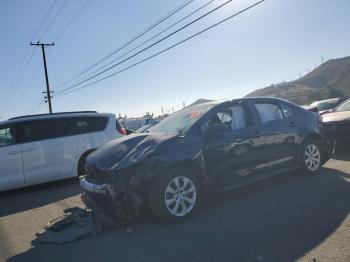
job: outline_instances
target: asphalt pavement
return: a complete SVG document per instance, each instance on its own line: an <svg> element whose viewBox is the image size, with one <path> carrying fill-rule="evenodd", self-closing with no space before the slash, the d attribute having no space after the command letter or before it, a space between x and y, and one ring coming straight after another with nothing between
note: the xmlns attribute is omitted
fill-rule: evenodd
<svg viewBox="0 0 350 262"><path fill-rule="evenodd" d="M128 233L125 228L119 227L87 238L63 245L34 245L35 233L41 230L47 222L63 214L64 209L76 206L82 206L80 199L81 190L77 180L73 179L7 192L0 194L0 261L146 261L296 261L350 261L350 155L343 154L329 161L317 176L306 176L298 172L287 173L226 193L211 197L193 218L180 224L170 225L158 221L148 214L132 226L132 232Z"/></svg>

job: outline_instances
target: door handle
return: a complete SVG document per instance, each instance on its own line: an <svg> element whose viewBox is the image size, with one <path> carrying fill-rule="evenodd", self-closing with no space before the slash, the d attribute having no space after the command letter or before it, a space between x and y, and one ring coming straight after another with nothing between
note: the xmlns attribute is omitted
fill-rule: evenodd
<svg viewBox="0 0 350 262"><path fill-rule="evenodd" d="M25 152L29 152L34 151L34 148L29 148L25 150L22 151Z"/></svg>
<svg viewBox="0 0 350 262"><path fill-rule="evenodd" d="M251 135L252 138L257 138L261 137L261 135L260 131L256 130L252 132Z"/></svg>
<svg viewBox="0 0 350 262"><path fill-rule="evenodd" d="M295 121L291 121L289 124L289 127L297 127L297 123Z"/></svg>
<svg viewBox="0 0 350 262"><path fill-rule="evenodd" d="M21 152L17 151L13 151L6 154L9 155L15 155Z"/></svg>

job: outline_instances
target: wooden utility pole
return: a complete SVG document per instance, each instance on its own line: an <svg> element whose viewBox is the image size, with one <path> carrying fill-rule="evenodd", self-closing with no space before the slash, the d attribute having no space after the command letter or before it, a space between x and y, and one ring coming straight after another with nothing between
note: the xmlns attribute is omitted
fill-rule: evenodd
<svg viewBox="0 0 350 262"><path fill-rule="evenodd" d="M40 43L38 42L34 44L31 42L30 41L30 45L35 46L41 46L43 59L44 65L45 74L46 84L46 92L42 92L47 94L47 96L45 96L45 100L47 98L48 103L49 107L49 113L52 114L52 110L51 97L52 99L51 92L49 86L48 74L47 69L46 59L45 52L45 47L48 46L54 46L54 43L48 44Z"/></svg>

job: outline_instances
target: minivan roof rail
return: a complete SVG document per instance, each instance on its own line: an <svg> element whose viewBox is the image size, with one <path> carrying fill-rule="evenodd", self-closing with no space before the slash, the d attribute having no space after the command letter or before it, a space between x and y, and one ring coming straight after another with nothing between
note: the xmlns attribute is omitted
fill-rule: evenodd
<svg viewBox="0 0 350 262"><path fill-rule="evenodd" d="M21 119L26 118L40 116L46 116L55 115L70 114L87 113L97 113L97 111L73 111L69 112L61 112L49 114L50 113L44 114L28 115L15 117L7 119L10 120Z"/></svg>

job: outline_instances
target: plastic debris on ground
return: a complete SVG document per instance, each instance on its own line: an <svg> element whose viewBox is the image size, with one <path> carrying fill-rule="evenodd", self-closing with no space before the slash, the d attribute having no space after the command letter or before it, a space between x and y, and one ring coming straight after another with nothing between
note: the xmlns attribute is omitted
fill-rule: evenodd
<svg viewBox="0 0 350 262"><path fill-rule="evenodd" d="M111 228L119 225L122 223L116 218L110 216L101 210L90 202L89 201L86 209L77 207L64 210L65 214L61 217L50 221L44 229L36 234L37 238L33 242L34 245L46 243L57 244L63 244L77 240L90 235L96 235L106 228ZM82 198L85 204L87 201L87 196L83 193Z"/></svg>

